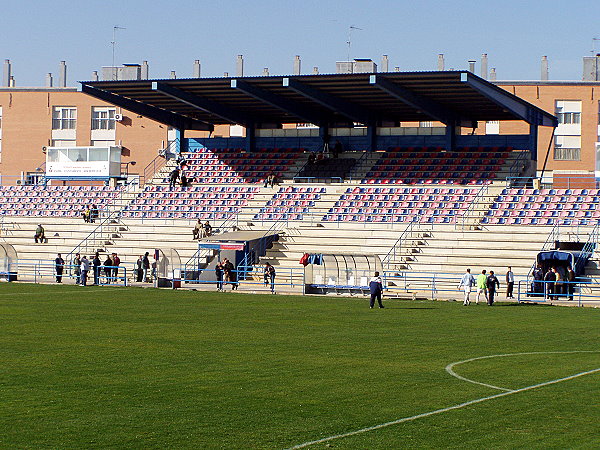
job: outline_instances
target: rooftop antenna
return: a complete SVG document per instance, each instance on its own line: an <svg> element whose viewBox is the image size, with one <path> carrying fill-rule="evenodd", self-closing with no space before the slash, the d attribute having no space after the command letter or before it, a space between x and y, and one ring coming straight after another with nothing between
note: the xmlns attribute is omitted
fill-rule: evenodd
<svg viewBox="0 0 600 450"><path fill-rule="evenodd" d="M355 25L351 25L349 28L348 35L348 39L346 43L347 43L348 47L348 56L347 61L350 61L351 45L351 41L352 31L354 30L358 30L362 31L364 29L354 26Z"/></svg>
<svg viewBox="0 0 600 450"><path fill-rule="evenodd" d="M116 40L116 36L117 30L125 30L126 28L118 26L114 26L113 29L113 37L111 42L112 48L112 62L113 80L117 80L117 73L115 65L115 54Z"/></svg>

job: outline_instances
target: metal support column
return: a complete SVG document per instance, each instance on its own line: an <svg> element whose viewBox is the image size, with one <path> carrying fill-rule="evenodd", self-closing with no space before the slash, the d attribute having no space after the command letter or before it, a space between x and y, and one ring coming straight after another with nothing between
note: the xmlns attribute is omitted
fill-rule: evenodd
<svg viewBox="0 0 600 450"><path fill-rule="evenodd" d="M377 128L376 123L371 122L373 123L368 124L367 129L367 137L368 139L367 150L373 152L377 150Z"/></svg>
<svg viewBox="0 0 600 450"><path fill-rule="evenodd" d="M529 123L529 135L528 144L531 156L532 161L537 161L538 138L538 125L535 123Z"/></svg>
<svg viewBox="0 0 600 450"><path fill-rule="evenodd" d="M456 124L453 122L447 124L445 130L445 147L447 151L454 151L456 147Z"/></svg>
<svg viewBox="0 0 600 450"><path fill-rule="evenodd" d="M246 150L247 152L251 152L255 151L256 145L256 132L254 123L249 123L247 127L246 128L246 140L245 138L246 145Z"/></svg>

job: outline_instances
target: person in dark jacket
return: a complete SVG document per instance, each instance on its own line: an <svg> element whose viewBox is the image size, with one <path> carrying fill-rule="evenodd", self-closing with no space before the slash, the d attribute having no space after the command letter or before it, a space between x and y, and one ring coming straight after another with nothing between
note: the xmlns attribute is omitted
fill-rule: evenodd
<svg viewBox="0 0 600 450"><path fill-rule="evenodd" d="M223 291L223 283L224 271L222 263L218 261L215 267L215 273L217 284L217 291Z"/></svg>
<svg viewBox="0 0 600 450"><path fill-rule="evenodd" d="M545 298L552 300L554 296L554 288L556 280L556 275L555 268L553 267L548 270L544 277L545 294L546 292Z"/></svg>
<svg viewBox="0 0 600 450"><path fill-rule="evenodd" d="M382 294L383 290L382 281L379 275L379 272L375 272L374 277L370 280L369 287L371 296L370 299L370 306L371 310L374 306L375 300L376 298L378 302L379 308L384 308L384 305L382 303Z"/></svg>
<svg viewBox="0 0 600 450"><path fill-rule="evenodd" d="M152 282L152 280L150 280L148 276L148 272L150 269L149 252L145 252L143 259L143 281L147 283Z"/></svg>
<svg viewBox="0 0 600 450"><path fill-rule="evenodd" d="M110 255L106 255L108 256L104 262L104 270L106 278L106 283L109 284L111 283L112 273L112 267L113 263Z"/></svg>
<svg viewBox="0 0 600 450"><path fill-rule="evenodd" d="M498 288L499 290L500 285L498 280L494 273L494 271L490 271L490 273L487 279L486 283L488 291L488 306L492 306L494 302L494 297L496 292L496 288Z"/></svg>
<svg viewBox="0 0 600 450"><path fill-rule="evenodd" d="M537 265L533 272L533 287L532 292L537 296L543 295L544 290L544 286L543 282L544 278L544 274L543 270L540 265Z"/></svg>
<svg viewBox="0 0 600 450"><path fill-rule="evenodd" d="M141 255L137 259L135 268L136 272L136 282L142 282L143 278L143 256Z"/></svg>
<svg viewBox="0 0 600 450"><path fill-rule="evenodd" d="M99 252L96 252L93 259L92 263L93 267L94 285L99 285L100 268L101 264L102 264L99 256Z"/></svg>
<svg viewBox="0 0 600 450"><path fill-rule="evenodd" d="M57 257L55 260L56 280L57 283L62 283L62 276L65 262L60 253L58 253Z"/></svg>

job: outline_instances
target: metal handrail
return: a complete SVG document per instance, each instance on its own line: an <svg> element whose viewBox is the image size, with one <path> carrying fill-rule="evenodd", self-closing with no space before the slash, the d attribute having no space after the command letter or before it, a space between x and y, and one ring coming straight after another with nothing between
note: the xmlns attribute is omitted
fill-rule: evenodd
<svg viewBox="0 0 600 450"><path fill-rule="evenodd" d="M169 142L166 148L160 150L158 155L144 168L142 176L143 180L140 184L146 184L147 180L151 179L156 173L158 171L163 168L169 159L169 154L176 153L173 149L179 148L179 138Z"/></svg>
<svg viewBox="0 0 600 450"><path fill-rule="evenodd" d="M355 173L356 173L361 166L363 162L363 160L366 160L368 155L371 153L369 152L363 152L363 154L357 159L355 164L352 168L348 174L348 180L352 181Z"/></svg>
<svg viewBox="0 0 600 450"><path fill-rule="evenodd" d="M249 270L248 269L254 267L254 264L249 261L250 253L247 253L239 264L237 265L236 270L241 271L245 279ZM275 231L286 227L288 222L285 220L281 220L273 223L269 229L263 234L259 240L262 246L263 241L262 240ZM262 253L263 249L266 254L266 248L259 248L259 253ZM285 224L282 228L281 224Z"/></svg>
<svg viewBox="0 0 600 450"><path fill-rule="evenodd" d="M104 235L106 225L110 223L121 215L121 210L114 210L107 215L92 232L91 232L76 246L71 250L67 256L68 259L72 259L72 255L76 253L81 251L84 247L87 252L88 248L88 241L92 240L102 240Z"/></svg>
<svg viewBox="0 0 600 450"><path fill-rule="evenodd" d="M470 213L474 211L476 205L480 204L481 201L488 192L489 190L489 185L483 185L479 190L467 208L463 213L460 218L461 226L464 231L465 223L469 217ZM457 220L455 226L458 222Z"/></svg>
<svg viewBox="0 0 600 450"><path fill-rule="evenodd" d="M516 160L514 161L509 170L509 178L514 178L519 177L521 171L518 167L520 162L521 162L526 159L530 153L528 150L527 151L523 151L519 152L519 154Z"/></svg>
<svg viewBox="0 0 600 450"><path fill-rule="evenodd" d="M402 248L402 246L407 237L411 235L415 227L419 227L420 223L415 221L411 221L391 248L383 259L382 264L384 270L388 270L392 259L396 260L395 259L396 255Z"/></svg>

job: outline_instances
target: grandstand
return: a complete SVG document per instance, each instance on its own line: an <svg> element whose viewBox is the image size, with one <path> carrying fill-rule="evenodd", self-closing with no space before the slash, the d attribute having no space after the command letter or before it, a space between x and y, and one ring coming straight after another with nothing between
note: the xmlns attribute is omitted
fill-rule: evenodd
<svg viewBox="0 0 600 450"><path fill-rule="evenodd" d="M248 124L247 115L254 114L253 121L276 123L327 118L327 127L354 119L369 124L360 133L341 135L345 150L338 158L330 158L322 136L260 137L260 130L249 129L246 138L181 138L178 152L185 161L155 164L159 169L141 185L133 183L122 187L94 186L3 186L1 237L18 251L20 261L52 261L56 253L118 252L125 266L132 269L138 256L151 249L176 250L183 265L202 254L203 263L195 269L208 270L217 253L200 250L191 233L196 220L209 221L225 242L231 230L253 231L261 235L276 234L280 237L256 257L238 260L248 278L260 282L260 266L269 260L278 270L278 281L295 290L302 289L303 275L299 261L303 254L370 255L377 258L399 294L430 289L415 285L400 287L396 279L410 273L426 276L462 273L467 265L475 271L492 268L500 273L509 265L521 280L527 277L537 254L562 230L562 239L587 241L600 217L600 191L596 189L556 189L531 186L537 125L555 125L554 117L484 82L470 73L417 74L307 77L236 80L163 80L155 82L84 82L84 91L108 101L188 129L205 129L207 124L223 122ZM457 134L456 128L466 116L473 120L529 120L531 134L522 136L478 136ZM446 123L446 133L391 135L393 129L370 124L424 119L424 114ZM192 185L168 188L168 174L179 164ZM86 205L96 203L102 214L97 224L87 224L78 218ZM33 231L37 223L44 223L48 244L33 245ZM266 186L265 178L273 173L278 181L274 188ZM331 286L348 285L347 280L331 279ZM312 151L321 155L316 164L308 161ZM172 112L168 117L156 111L157 105ZM358 90L354 108L347 95ZM162 91L187 99L182 104ZM362 115L366 110L378 118L375 122ZM514 180L525 180L524 186L512 186ZM588 274L595 274L593 257Z"/></svg>

